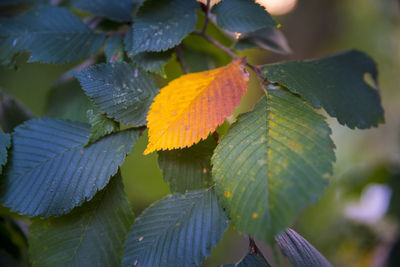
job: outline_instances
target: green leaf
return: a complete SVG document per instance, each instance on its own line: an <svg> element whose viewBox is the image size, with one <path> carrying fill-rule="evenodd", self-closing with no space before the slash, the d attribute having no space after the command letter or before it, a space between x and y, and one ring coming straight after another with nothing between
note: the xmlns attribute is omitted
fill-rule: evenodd
<svg viewBox="0 0 400 267"><path fill-rule="evenodd" d="M71 80L66 82L62 82L55 85L50 89L46 96L46 104L45 113L46 117L66 119L73 121L85 122L89 122L87 116L87 112L89 109L93 109L93 105L85 94L81 88L79 83L75 80Z"/></svg>
<svg viewBox="0 0 400 267"><path fill-rule="evenodd" d="M158 162L163 174L164 180L168 181L172 193L175 192L183 193L187 191L209 187L212 183L211 170L211 166L210 162L213 151L216 146L216 144L213 138L209 137L199 143L188 148L162 151L158 151Z"/></svg>
<svg viewBox="0 0 400 267"><path fill-rule="evenodd" d="M213 246L214 246L221 240L223 232L227 229L228 222L224 212L219 205L213 190L201 190L197 191L192 191L185 194L174 194L166 197L160 201L155 203L143 212L141 216L137 218L130 231L124 246L124 251L122 263L123 266L151 266L155 267L160 266L199 266L205 257L209 255Z"/></svg>
<svg viewBox="0 0 400 267"><path fill-rule="evenodd" d="M172 50L166 50L168 51L158 52L143 52L133 57L133 62L138 65L145 70L151 72L158 74L161 76L166 77L166 75L164 71L164 67L172 57Z"/></svg>
<svg viewBox="0 0 400 267"><path fill-rule="evenodd" d="M84 91L99 109L109 117L128 125L141 126L146 124L146 116L153 99L158 92L154 79L148 74L139 68L131 66L124 62L116 63L100 64L92 66L83 71L74 73L79 80Z"/></svg>
<svg viewBox="0 0 400 267"><path fill-rule="evenodd" d="M18 101L11 96L7 94L0 89L0 124L5 132L12 132L15 127L20 124L27 120L32 119L34 116L29 110Z"/></svg>
<svg viewBox="0 0 400 267"><path fill-rule="evenodd" d="M289 228L281 234L277 235L275 239L282 251L285 256L289 258L294 267L306 267L311 266L330 267L332 266L324 256L317 250L306 240L293 230Z"/></svg>
<svg viewBox="0 0 400 267"><path fill-rule="evenodd" d="M122 62L124 58L124 49L123 40L121 36L117 35L113 35L107 39L105 46L105 53L107 62Z"/></svg>
<svg viewBox="0 0 400 267"><path fill-rule="evenodd" d="M197 18L196 8L199 7L199 3L194 0L165 0L161 1L157 0L148 0L141 6L137 14L134 22L132 26L132 32L126 36L132 40L126 40L126 44L130 45L127 49L131 55L146 51L165 51L177 45L191 32L195 29Z"/></svg>
<svg viewBox="0 0 400 267"><path fill-rule="evenodd" d="M118 130L119 126L114 120L107 118L104 114L98 113L94 114L92 109L87 111L88 115L91 126L90 130L90 134L88 144L91 144L95 142L101 138Z"/></svg>
<svg viewBox="0 0 400 267"><path fill-rule="evenodd" d="M60 64L75 61L89 56L94 53L102 46L104 39L104 35L95 33L84 24L81 20L64 8L52 6L36 6L25 13L9 19L0 19L0 64L10 64L13 54L24 51L30 51L31 55L28 62L32 62L39 61L45 63L51 63Z"/></svg>
<svg viewBox="0 0 400 267"><path fill-rule="evenodd" d="M38 266L42 267L51 266L106 266L120 266L123 244L127 233L134 217L131 208L124 191L121 177L119 174L112 178L109 185L104 189L96 194L93 200L74 210L69 214L55 219L43 220L37 220L31 225L30 230L29 245L31 258L33 266Z"/></svg>
<svg viewBox="0 0 400 267"><path fill-rule="evenodd" d="M0 175L2 172L2 166L6 164L7 160L7 151L10 146L10 137L9 135L4 133L0 127Z"/></svg>
<svg viewBox="0 0 400 267"><path fill-rule="evenodd" d="M275 26L276 23L267 12L264 7L261 6L253 1L245 0L230 0L228 1L222 1L218 4L213 7L212 11L216 16L216 20L218 25L223 28L229 31L233 32L242 33L253 32L260 29L264 28L268 26Z"/></svg>
<svg viewBox="0 0 400 267"><path fill-rule="evenodd" d="M9 157L10 164L3 187L2 202L13 211L17 211L21 214L32 217L40 215L44 217L57 216L67 213L73 208L80 205L85 201L92 199L96 192L106 186L111 176L115 175L119 166L123 163L126 155L131 152L134 143L139 135L139 131L132 129L110 135L87 147L84 147L88 140L90 128L87 124L77 123L56 119L40 119L29 121L16 128L12 138L13 147Z"/></svg>
<svg viewBox="0 0 400 267"><path fill-rule="evenodd" d="M276 53L283 54L287 54L291 53L291 48L290 48L286 39L282 32L275 27L268 27L261 29L254 32L246 33L242 34L239 39L235 44L233 48L236 50L243 50L253 48L258 48L271 51Z"/></svg>
<svg viewBox="0 0 400 267"><path fill-rule="evenodd" d="M314 60L289 62L264 66L261 71L264 78L273 83L278 83L286 87L293 92L299 94L316 108L324 108L328 114L338 119L339 123L346 125L351 128L368 128L372 126L376 126L384 121L384 112L380 102L380 97L377 91L365 82L364 77L367 73L371 75L375 83L377 83L377 71L375 62L365 54L355 50L345 52Z"/></svg>
<svg viewBox="0 0 400 267"><path fill-rule="evenodd" d="M323 116L319 115L298 97L282 89L269 87L267 95L255 107L253 111L240 116L238 120L221 140L215 151L212 159L213 169L213 177L216 183L216 190L222 205L226 208L231 219L238 229L263 241L271 242L276 234L292 223L299 213L309 202L314 203L321 194L327 183L327 178L332 172L332 163L336 160L333 149L334 145L330 137L331 131Z"/></svg>
<svg viewBox="0 0 400 267"><path fill-rule="evenodd" d="M129 21L133 18L131 15L133 11L133 0L117 0L119 1L111 0L89 0L91 1L83 0L73 0L71 4L74 7L91 13L97 16L106 17L119 22Z"/></svg>

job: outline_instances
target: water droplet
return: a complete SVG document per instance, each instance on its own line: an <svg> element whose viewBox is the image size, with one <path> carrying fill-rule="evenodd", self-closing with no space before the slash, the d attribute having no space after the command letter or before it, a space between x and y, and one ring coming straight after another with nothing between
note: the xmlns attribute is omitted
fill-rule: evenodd
<svg viewBox="0 0 400 267"><path fill-rule="evenodd" d="M12 43L12 47L13 45L15 47L18 41L17 39L14 39Z"/></svg>

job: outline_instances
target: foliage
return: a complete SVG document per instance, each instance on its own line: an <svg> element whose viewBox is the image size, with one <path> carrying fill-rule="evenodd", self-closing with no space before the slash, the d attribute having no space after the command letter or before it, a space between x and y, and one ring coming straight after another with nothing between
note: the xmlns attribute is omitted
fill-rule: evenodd
<svg viewBox="0 0 400 267"><path fill-rule="evenodd" d="M292 51L277 24L261 5L253 1L237 0L208 1L180 0L111 1L107 0L86 1L74 0L65 6L28 4L29 9L7 17L0 17L0 63L10 66L18 53L30 53L29 61L60 64L86 59L61 78L48 97L47 117L63 117L33 119L32 114L13 98L0 92L0 167L2 178L0 202L11 211L31 218L29 252L32 265L42 266L199 266L218 244L230 224L249 238L249 250L235 266L269 266L273 260L264 257L254 240L277 245L294 266L330 266L329 261L301 236L289 228L304 208L318 200L328 183L335 157L331 131L325 117L314 110L323 108L345 126L362 129L377 126L384 121L384 112L380 103L375 62L364 53L352 50L317 59L257 66L235 54L239 50L254 48L285 54ZM120 168L139 137L147 128L149 139L144 155L157 151L159 165L172 193L144 210L135 220L123 188ZM264 94L252 111L237 116L234 112L248 88L249 70L259 80ZM165 70L174 58L184 73L178 78ZM374 85L370 85L365 79L366 73L372 77ZM227 64L221 53L227 54L233 60ZM7 0L4 5L34 2L20 1L9 4ZM77 88L76 77L83 91ZM198 23L198 17L204 19L204 23Z"/></svg>

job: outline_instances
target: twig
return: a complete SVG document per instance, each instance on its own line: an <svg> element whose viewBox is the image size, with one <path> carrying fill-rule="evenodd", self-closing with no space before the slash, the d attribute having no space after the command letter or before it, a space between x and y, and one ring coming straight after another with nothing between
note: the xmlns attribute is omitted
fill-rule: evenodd
<svg viewBox="0 0 400 267"><path fill-rule="evenodd" d="M217 47L229 55L233 59L235 60L240 58L239 56L234 53L231 49L225 46L212 37L200 31L196 30L191 33L202 36L204 38L215 46ZM260 69L260 68L246 61L246 65L251 69L252 69L263 84L265 83L265 79L261 76Z"/></svg>
<svg viewBox="0 0 400 267"><path fill-rule="evenodd" d="M210 0L207 0L207 2L206 9L204 13L205 13L205 21L201 32L204 34L206 33L204 32L206 32L209 21L210 9Z"/></svg>
<svg viewBox="0 0 400 267"><path fill-rule="evenodd" d="M215 46L217 47L226 53L234 59L239 59L240 57L234 53L231 49L225 46L212 37L200 31L196 30L191 33L202 36L204 38Z"/></svg>
<svg viewBox="0 0 400 267"><path fill-rule="evenodd" d="M184 74L188 74L189 72L189 70L182 56L181 49L181 45L178 45L175 50L176 52L177 59L178 63L181 65L182 71L183 69Z"/></svg>
<svg viewBox="0 0 400 267"><path fill-rule="evenodd" d="M256 254L261 257L265 260L266 260L266 259L258 247L257 247L255 242L253 238L249 236L249 250L250 254Z"/></svg>

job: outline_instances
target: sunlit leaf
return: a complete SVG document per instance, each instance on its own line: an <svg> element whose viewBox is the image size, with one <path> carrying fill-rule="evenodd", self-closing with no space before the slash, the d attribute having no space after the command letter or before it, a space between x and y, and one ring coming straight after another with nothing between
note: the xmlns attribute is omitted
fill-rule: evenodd
<svg viewBox="0 0 400 267"><path fill-rule="evenodd" d="M216 20L218 25L223 28L229 31L233 32L242 33L253 32L260 29L270 26L274 27L276 24L275 22L263 7L251 0L229 0L227 1L223 1L213 7L212 11L216 16Z"/></svg>
<svg viewBox="0 0 400 267"><path fill-rule="evenodd" d="M30 228L29 249L33 266L43 267L46 266L79 266L95 267L102 266L120 266L123 245L126 235L133 220L133 215L131 208L124 191L120 175L119 174L112 178L109 185L101 191L89 202L78 208L73 210L70 214L54 219L42 220L35 220Z"/></svg>
<svg viewBox="0 0 400 267"><path fill-rule="evenodd" d="M141 216L137 218L128 235L124 247L122 266L136 266L140 267L149 266L155 267L174 266L200 266L204 258L210 255L212 247L217 245L228 226L228 222L223 210L219 205L213 190L200 190L189 192L185 194L176 194L170 195L152 205L143 212Z"/></svg>
<svg viewBox="0 0 400 267"><path fill-rule="evenodd" d="M245 70L243 60L239 59L234 61L227 66L212 70L184 75L177 79L171 82L165 87L160 90L160 94L156 96L148 114L149 143L144 153L144 155L156 150L166 150L187 147L204 139L221 124L226 118L232 114L235 107L240 103L241 97L246 91L247 87L248 75Z"/></svg>
<svg viewBox="0 0 400 267"><path fill-rule="evenodd" d="M213 169L213 177L216 183L217 193L222 204L226 209L232 221L238 229L250 235L267 242L272 242L275 235L292 223L299 213L309 203L314 203L321 194L328 181L327 179L332 172L332 164L335 159L333 149L334 145L330 137L331 131L324 119L298 97L283 89L269 87L267 97L262 98L252 111L240 116L238 120L221 140L215 151L212 159Z"/></svg>
<svg viewBox="0 0 400 267"><path fill-rule="evenodd" d="M301 95L316 108L324 108L328 114L338 119L339 123L346 125L351 128L367 128L372 126L376 126L384 121L384 112L380 102L380 97L378 92L365 81L365 77L367 74L371 75L373 82L377 83L377 71L375 62L365 54L356 50L352 50L338 54L313 60L288 62L264 66L261 71L263 76L269 81L273 83L278 83L286 87L293 92Z"/></svg>
<svg viewBox="0 0 400 267"><path fill-rule="evenodd" d="M275 239L282 251L285 256L289 258L294 267L306 267L311 266L330 267L332 266L324 256L317 250L306 240L293 230L288 227L282 234L277 235Z"/></svg>
<svg viewBox="0 0 400 267"><path fill-rule="evenodd" d="M141 126L146 124L146 118L148 110L154 98L158 91L154 79L149 74L137 67L132 66L125 62L111 63L94 65L82 71L74 73L78 79L84 91L99 109L109 117L128 125Z"/></svg>
<svg viewBox="0 0 400 267"><path fill-rule="evenodd" d="M164 51L175 46L181 42L189 33L195 29L197 18L196 8L200 5L194 0L165 0L161 1L157 0L147 0L140 8L137 14L134 22L132 26L132 32L126 38L132 39L126 41L126 45L132 45L126 48L131 55L146 51Z"/></svg>
<svg viewBox="0 0 400 267"><path fill-rule="evenodd" d="M159 151L158 163L163 173L163 177L169 184L171 192L176 192L183 193L189 190L199 189L208 187L212 184L211 171L211 166L210 162L213 151L216 146L216 143L212 137L210 137L189 148L180 149L168 151Z"/></svg>
<svg viewBox="0 0 400 267"><path fill-rule="evenodd" d="M130 153L135 142L139 135L139 130L132 129L109 135L89 146L84 147L90 134L90 125L55 119L39 119L29 121L16 128L12 137L13 146L9 156L10 165L7 171L1 198L2 203L13 211L32 217L40 215L44 217L59 216L68 212L85 201L92 199L96 192L106 186L111 176L115 174L125 159L126 154Z"/></svg>

